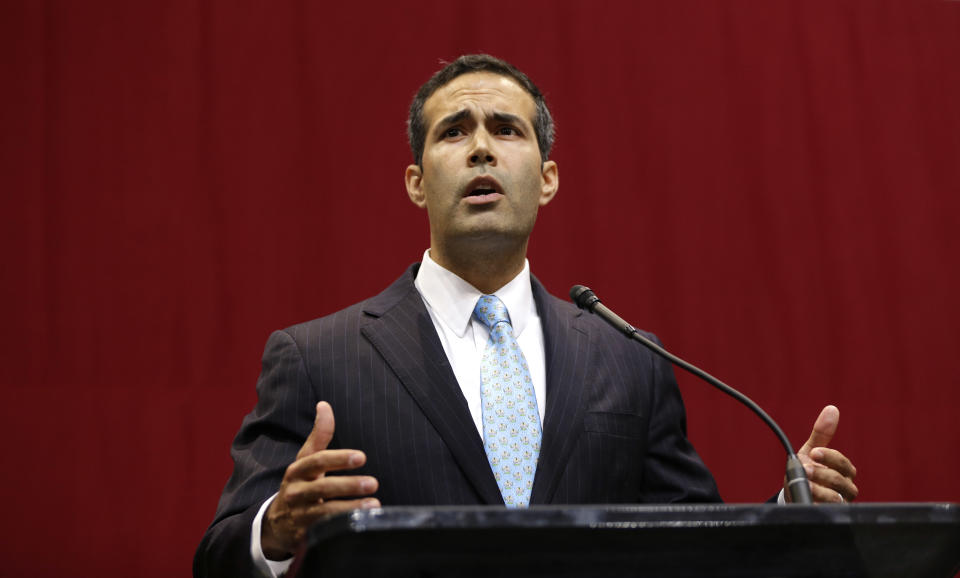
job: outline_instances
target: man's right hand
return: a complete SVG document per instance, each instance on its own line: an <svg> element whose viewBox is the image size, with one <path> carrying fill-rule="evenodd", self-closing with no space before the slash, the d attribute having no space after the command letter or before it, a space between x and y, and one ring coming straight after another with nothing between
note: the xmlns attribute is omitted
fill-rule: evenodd
<svg viewBox="0 0 960 578"><path fill-rule="evenodd" d="M328 402L319 402L316 407L316 418L313 428L293 463L287 468L278 493L265 514L261 528L261 548L268 559L281 560L291 557L311 524L323 517L355 509L375 508L381 506L377 498L356 498L374 493L378 487L378 480L370 476L325 476L326 472L352 469L362 466L366 460L365 453L355 450L330 450L326 449L333 436L335 424L333 411ZM351 496L356 499L338 499Z"/></svg>

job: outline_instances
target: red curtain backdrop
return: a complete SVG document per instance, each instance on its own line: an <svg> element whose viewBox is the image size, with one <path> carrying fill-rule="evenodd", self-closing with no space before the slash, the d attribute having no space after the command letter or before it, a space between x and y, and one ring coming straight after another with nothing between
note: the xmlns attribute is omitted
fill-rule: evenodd
<svg viewBox="0 0 960 578"><path fill-rule="evenodd" d="M634 324L656 332L671 349L742 389L775 416L799 447L823 404L838 404L842 417L835 445L856 460L865 501L960 501L958 242L960 201L960 2L946 0L722 2L664 1L418 3L11 1L0 7L2 268L0 342L4 473L3 574L42 576L185 576L231 466L227 449L242 417L253 406L262 345L271 330L326 314L378 292L421 255L428 242L426 215L407 201L401 178L409 159L404 125L409 98L443 60L479 50L507 58L529 73L544 90L557 119L561 193L540 215L529 253L533 271L557 295L582 282ZM729 501L763 501L781 482L783 457L774 437L742 407L692 378L680 376L692 437Z"/></svg>

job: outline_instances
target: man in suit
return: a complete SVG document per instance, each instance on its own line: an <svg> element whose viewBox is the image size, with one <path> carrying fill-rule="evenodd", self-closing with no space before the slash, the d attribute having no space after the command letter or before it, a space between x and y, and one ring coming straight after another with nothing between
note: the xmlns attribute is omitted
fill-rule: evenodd
<svg viewBox="0 0 960 578"><path fill-rule="evenodd" d="M548 157L553 138L552 120L541 93L523 73L503 61L482 55L460 57L422 86L411 107L409 124L414 160L404 175L410 200L428 212L431 245L422 260L379 295L329 316L274 333L265 348L256 409L246 417L232 447L235 469L194 559L196 576L278 575L283 572L307 527L322 517L352 509L396 505L658 503L720 500L714 480L687 440L683 405L670 366L591 316L548 294L530 273L525 252L538 210L554 198L559 184L558 166ZM816 501L855 499L854 466L840 452L826 447L837 426L837 410L829 405L816 421L813 434L801 450ZM511 434L527 445L515 448L515 465L529 458L525 491L520 472L499 461L495 415L503 416L501 395L490 393L488 378L500 365L516 374L523 427ZM484 302L504 306L507 320L484 319ZM498 343L515 354L496 358Z"/></svg>

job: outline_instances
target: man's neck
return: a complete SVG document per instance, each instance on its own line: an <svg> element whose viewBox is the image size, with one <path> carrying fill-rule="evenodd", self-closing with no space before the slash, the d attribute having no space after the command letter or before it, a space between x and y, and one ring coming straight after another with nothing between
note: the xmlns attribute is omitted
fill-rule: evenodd
<svg viewBox="0 0 960 578"><path fill-rule="evenodd" d="M452 251L445 247L441 248L435 243L431 243L430 256L437 264L460 277L485 294L492 294L515 278L523 269L526 257L526 242L512 250L485 251L475 247L469 251Z"/></svg>

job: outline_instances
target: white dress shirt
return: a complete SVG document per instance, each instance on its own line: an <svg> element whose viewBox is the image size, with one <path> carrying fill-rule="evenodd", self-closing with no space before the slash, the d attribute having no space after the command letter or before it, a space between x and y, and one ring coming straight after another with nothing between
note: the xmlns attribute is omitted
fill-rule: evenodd
<svg viewBox="0 0 960 578"><path fill-rule="evenodd" d="M414 284L422 297L467 403L476 426L482 438L482 417L480 396L481 376L480 364L489 338L489 329L472 314L482 293L464 280L434 262L426 251ZM523 269L516 277L494 293L504 304L508 310L515 337L525 356L534 386L541 425L544 415L546 390L544 341L541 324L532 293L529 268L529 263L525 261Z"/></svg>
<svg viewBox="0 0 960 578"><path fill-rule="evenodd" d="M481 360L489 338L489 329L473 315L473 310L482 293L457 275L443 268L431 259L427 250L424 255L414 284L424 302L465 399L479 434L482 438L482 414L480 396L481 374L480 370ZM516 277L494 293L506 306L516 339L526 359L534 386L540 420L543 424L546 391L544 342L542 327L533 297L530 278L529 263L525 260L523 269ZM251 531L251 555L257 568L267 578L276 578L288 570L293 558L282 561L268 560L263 553L260 538L263 515L277 494L273 495L261 507L253 521Z"/></svg>

